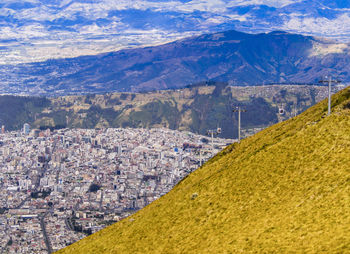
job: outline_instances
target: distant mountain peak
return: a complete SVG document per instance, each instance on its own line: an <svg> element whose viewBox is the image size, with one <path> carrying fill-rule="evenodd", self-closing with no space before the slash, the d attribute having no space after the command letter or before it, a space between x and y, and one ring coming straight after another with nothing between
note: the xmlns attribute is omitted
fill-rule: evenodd
<svg viewBox="0 0 350 254"><path fill-rule="evenodd" d="M316 82L320 77L331 73L346 82L350 82L350 62L348 45L343 43L330 43L311 37L279 31L268 33L248 34L232 30L223 32L192 37L157 46L124 50L96 55L65 59L50 60L43 62L10 66L0 66L0 80L2 84L1 93L27 94L34 95L40 94L45 95L63 95L75 93L100 93L120 91L139 91L183 87L189 84L208 80L221 81L237 85L253 85L272 82Z"/></svg>

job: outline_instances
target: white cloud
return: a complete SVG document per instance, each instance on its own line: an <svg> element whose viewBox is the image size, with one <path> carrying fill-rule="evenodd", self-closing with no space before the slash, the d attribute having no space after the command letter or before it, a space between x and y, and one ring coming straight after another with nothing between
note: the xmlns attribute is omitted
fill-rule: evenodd
<svg viewBox="0 0 350 254"><path fill-rule="evenodd" d="M221 13L226 12L227 8L227 4L223 1L219 0L214 0L210 1L206 0L193 0L193 1L183 4L179 4L181 3L177 2L175 7L176 11L189 12L199 11L206 12Z"/></svg>
<svg viewBox="0 0 350 254"><path fill-rule="evenodd" d="M3 40L9 40L13 39L22 40L30 40L31 38L40 37L45 37L49 35L49 33L47 32L45 27L39 24L32 24L22 27L10 27L8 26L4 27L0 27L0 39Z"/></svg>
<svg viewBox="0 0 350 254"><path fill-rule="evenodd" d="M349 45L344 43L324 43L314 42L312 51L310 52L310 56L324 56L328 54L344 53L344 52L349 50Z"/></svg>
<svg viewBox="0 0 350 254"><path fill-rule="evenodd" d="M3 17L10 16L16 13L17 12L11 9L5 8L0 8L0 16L5 16Z"/></svg>
<svg viewBox="0 0 350 254"><path fill-rule="evenodd" d="M252 18L251 15L247 14L243 15L231 14L227 14L224 16L228 17L231 20L237 20L243 22L247 21L250 18Z"/></svg>
<svg viewBox="0 0 350 254"><path fill-rule="evenodd" d="M25 19L33 21L50 21L56 18L55 14L53 10L45 6L39 6L41 7L37 7L25 9L17 11L16 12L13 16L18 19L21 20Z"/></svg>
<svg viewBox="0 0 350 254"><path fill-rule="evenodd" d="M22 1L16 0L2 0L2 3L6 4L17 3L29 3L36 4L41 3L37 0L26 0Z"/></svg>
<svg viewBox="0 0 350 254"><path fill-rule="evenodd" d="M12 39L16 37L16 32L15 34L12 28L12 27L7 26L5 27L1 27L0 30L0 40L5 40Z"/></svg>
<svg viewBox="0 0 350 254"><path fill-rule="evenodd" d="M200 33L187 32L183 33L171 32L157 29L147 30L148 31L131 29L125 30L121 33L117 34L116 33L103 36L100 38L86 40L86 35L95 35L95 33L89 34L89 31L94 30L93 26L86 28L86 34L77 33L73 36L64 32L58 34L56 39L51 38L34 41L26 40L29 44L21 45L10 45L12 50L0 51L0 64L12 64L28 62L42 61L53 58L65 58L76 57L82 55L92 55L107 52L116 51L125 48L131 48L139 46L147 46L163 44L174 40L188 37ZM65 35L67 37L62 40Z"/></svg>
<svg viewBox="0 0 350 254"><path fill-rule="evenodd" d="M125 29L129 28L128 27L127 25L121 22L115 21L107 25L101 26L99 26L95 23L94 23L90 25L81 26L77 25L73 27L78 31L79 31L79 35L83 36L85 35L104 36L108 37L111 36L111 33L121 33L119 34L125 33ZM144 29L142 31L145 33Z"/></svg>
<svg viewBox="0 0 350 254"><path fill-rule="evenodd" d="M349 14L343 14L334 19L320 18L308 17L296 16L292 16L291 19L284 23L281 29L291 31L295 31L301 33L310 33L308 34L316 33L320 34L333 36L345 34L350 34L350 19Z"/></svg>
<svg viewBox="0 0 350 254"><path fill-rule="evenodd" d="M233 0L235 1L230 1L231 4L229 5L239 5L243 6L250 5L266 5L271 7L280 8L286 6L290 4L293 4L298 2L302 2L302 0Z"/></svg>

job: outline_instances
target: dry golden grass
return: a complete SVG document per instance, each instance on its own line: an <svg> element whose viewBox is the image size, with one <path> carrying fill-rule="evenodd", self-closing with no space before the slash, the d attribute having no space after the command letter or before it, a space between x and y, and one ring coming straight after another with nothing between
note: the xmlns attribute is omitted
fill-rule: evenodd
<svg viewBox="0 0 350 254"><path fill-rule="evenodd" d="M297 117L275 125L237 144L228 147L214 158L181 182L169 193L135 214L58 252L59 253L221 253L350 253L350 110L343 107L350 102L350 90L346 89L333 96L334 112L331 116L325 117L327 101L323 101Z"/></svg>

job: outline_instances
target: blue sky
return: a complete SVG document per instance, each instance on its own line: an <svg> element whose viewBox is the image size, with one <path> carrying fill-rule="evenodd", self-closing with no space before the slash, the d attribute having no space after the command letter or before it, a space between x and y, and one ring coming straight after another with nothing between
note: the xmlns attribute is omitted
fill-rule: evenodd
<svg viewBox="0 0 350 254"><path fill-rule="evenodd" d="M113 51L124 48L159 44L178 39L203 33L234 29L247 32L265 32L275 30L280 30L333 38L349 41L350 29L350 4L343 0L331 1L326 0L320 1L260 0L132 0L23 0L2 0L0 4L0 64L40 61L52 58L69 57Z"/></svg>

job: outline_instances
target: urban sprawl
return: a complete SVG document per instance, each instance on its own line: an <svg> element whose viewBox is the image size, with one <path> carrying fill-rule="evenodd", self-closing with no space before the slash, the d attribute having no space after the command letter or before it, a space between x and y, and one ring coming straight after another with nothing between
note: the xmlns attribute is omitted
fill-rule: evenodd
<svg viewBox="0 0 350 254"><path fill-rule="evenodd" d="M30 126L25 124L21 132L5 132L4 127L0 136L0 253L51 253L128 216L170 191L174 185L232 141L226 139L206 137L190 133L164 129L65 129L50 131L30 130Z"/></svg>

